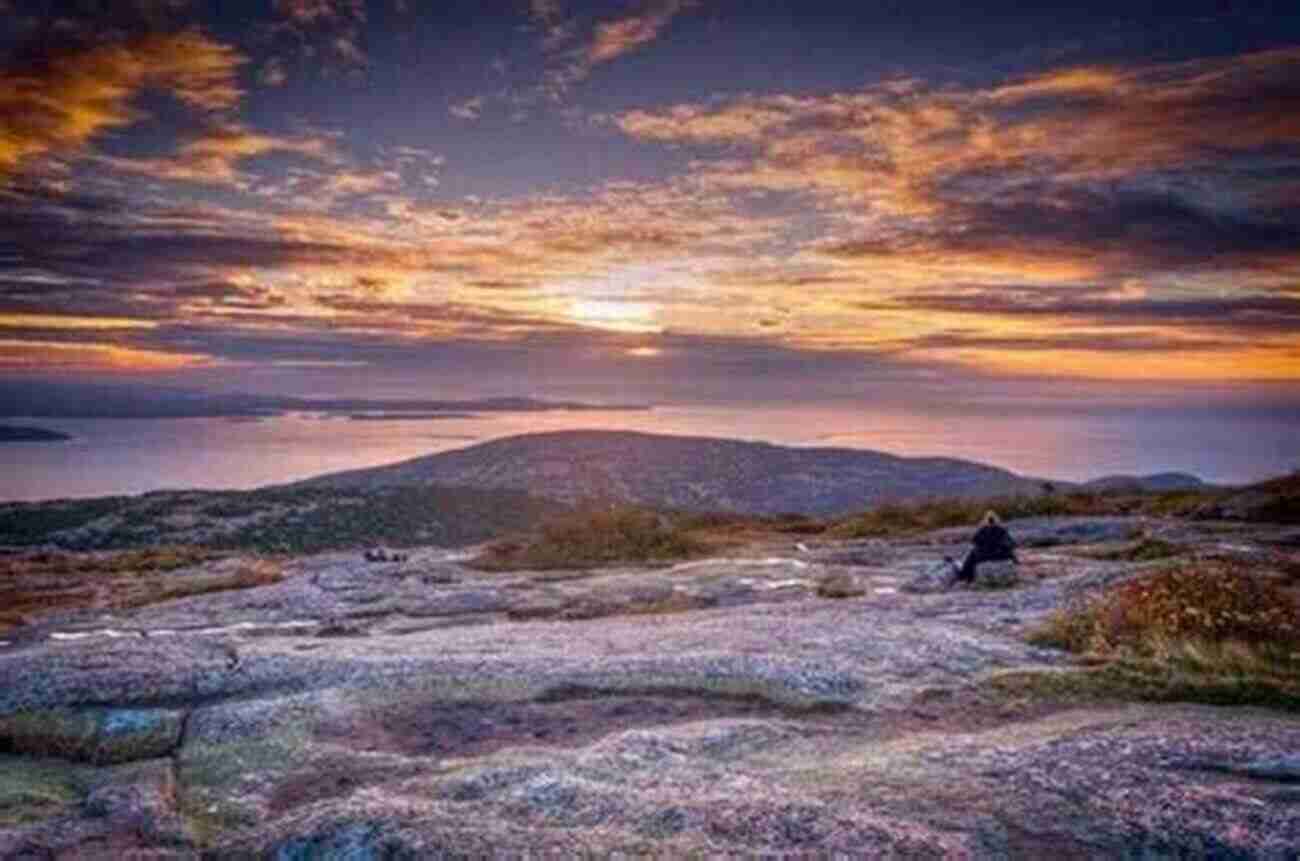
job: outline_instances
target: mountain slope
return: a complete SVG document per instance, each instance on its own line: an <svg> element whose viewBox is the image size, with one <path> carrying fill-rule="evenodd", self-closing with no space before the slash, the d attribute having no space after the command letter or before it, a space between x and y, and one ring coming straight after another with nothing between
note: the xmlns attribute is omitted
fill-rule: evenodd
<svg viewBox="0 0 1300 861"><path fill-rule="evenodd" d="M1115 491L1134 492L1165 492L1202 490L1209 486L1198 477L1187 473L1175 472L1164 472L1144 476L1130 475L1109 475L1089 481L1083 485L1083 489L1104 492Z"/></svg>
<svg viewBox="0 0 1300 861"><path fill-rule="evenodd" d="M569 431L516 436L386 466L325 475L294 485L337 489L429 484L515 490L572 503L585 499L605 499L682 510L723 510L759 514L795 512L824 515L857 511L879 503L939 497L979 497L1040 492L1040 482L991 466L949 458L904 458L870 450L784 447L765 443L613 431Z"/></svg>

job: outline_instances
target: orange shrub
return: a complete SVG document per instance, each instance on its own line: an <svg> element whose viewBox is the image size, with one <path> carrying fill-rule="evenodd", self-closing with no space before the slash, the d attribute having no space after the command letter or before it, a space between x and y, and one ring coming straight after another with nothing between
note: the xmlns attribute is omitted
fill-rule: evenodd
<svg viewBox="0 0 1300 861"><path fill-rule="evenodd" d="M1034 639L1076 651L1109 652L1119 650L1145 652L1155 642L1192 641L1208 643L1238 643L1256 650L1288 657L1300 649L1300 609L1293 598L1274 581L1259 576L1240 563L1222 560L1201 560L1160 571L1120 585L1086 603L1060 611Z"/></svg>

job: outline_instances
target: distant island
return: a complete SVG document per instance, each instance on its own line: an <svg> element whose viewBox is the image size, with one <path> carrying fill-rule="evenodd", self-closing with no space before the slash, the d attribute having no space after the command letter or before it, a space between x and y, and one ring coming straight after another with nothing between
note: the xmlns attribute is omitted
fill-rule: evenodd
<svg viewBox="0 0 1300 861"><path fill-rule="evenodd" d="M417 413L434 414L460 413L465 414L609 411L644 411L652 408L644 404L598 404L570 401L554 401L522 396L510 396L457 400L426 398L379 399L360 397L309 398L235 392L217 393L148 385L33 382L12 380L0 382L0 417L46 417L88 419L273 418L290 413L315 413L336 415Z"/></svg>
<svg viewBox="0 0 1300 861"><path fill-rule="evenodd" d="M474 419L480 417L476 414L464 412L379 412L377 413L354 413L349 416L350 420L355 421L383 422L388 421L420 421L462 419Z"/></svg>
<svg viewBox="0 0 1300 861"><path fill-rule="evenodd" d="M40 427L0 425L0 443L11 442L57 442L70 440L72 436Z"/></svg>

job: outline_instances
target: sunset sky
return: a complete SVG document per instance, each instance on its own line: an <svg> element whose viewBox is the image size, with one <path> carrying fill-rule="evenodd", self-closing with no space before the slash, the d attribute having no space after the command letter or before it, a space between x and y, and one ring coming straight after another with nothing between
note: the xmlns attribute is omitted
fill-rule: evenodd
<svg viewBox="0 0 1300 861"><path fill-rule="evenodd" d="M1080 392L1102 399L1150 389L1300 403L1300 19L1292 2L1135 4L665 0L590 3L577 0L269 0L265 2L0 0L0 376L161 381L209 389L390 395L533 394L613 399L904 399L920 389Z"/></svg>

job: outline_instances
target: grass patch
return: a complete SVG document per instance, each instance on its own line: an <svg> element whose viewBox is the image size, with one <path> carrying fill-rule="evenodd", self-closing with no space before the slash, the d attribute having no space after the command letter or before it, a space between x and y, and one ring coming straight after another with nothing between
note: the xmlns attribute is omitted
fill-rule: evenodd
<svg viewBox="0 0 1300 861"><path fill-rule="evenodd" d="M521 538L501 540L491 545L472 564L485 570L538 570L594 567L611 564L668 562L704 555L709 547L671 518L652 511L630 506L582 512L549 521L533 533Z"/></svg>
<svg viewBox="0 0 1300 861"><path fill-rule="evenodd" d="M246 559L228 569L218 570L180 578L152 578L145 580L138 580L117 599L112 602L115 608L128 608L144 606L170 600L225 591L237 590L275 584L284 580L283 568L277 561L265 559Z"/></svg>
<svg viewBox="0 0 1300 861"><path fill-rule="evenodd" d="M1080 555L1099 560L1141 562L1167 559L1182 555L1185 551L1177 545L1159 538L1144 536L1135 541L1116 548L1097 549L1088 551L1075 551Z"/></svg>
<svg viewBox="0 0 1300 861"><path fill-rule="evenodd" d="M1265 573L1228 560L1197 560L1168 568L1118 586L1088 600L1082 600L1058 611L1028 637L1033 644L1065 649L1107 663L1105 671L1073 680L1143 699L1196 701L1220 704L1255 704L1300 708L1300 606L1293 595Z"/></svg>
<svg viewBox="0 0 1300 861"><path fill-rule="evenodd" d="M1160 662L1118 658L1095 667L1054 670L1021 670L1004 672L990 678L988 683L994 690L1011 697L1029 697L1068 702L1183 702L1230 706L1258 706L1288 711L1300 711L1300 686L1293 675L1259 670L1250 673L1210 672L1179 667Z"/></svg>

